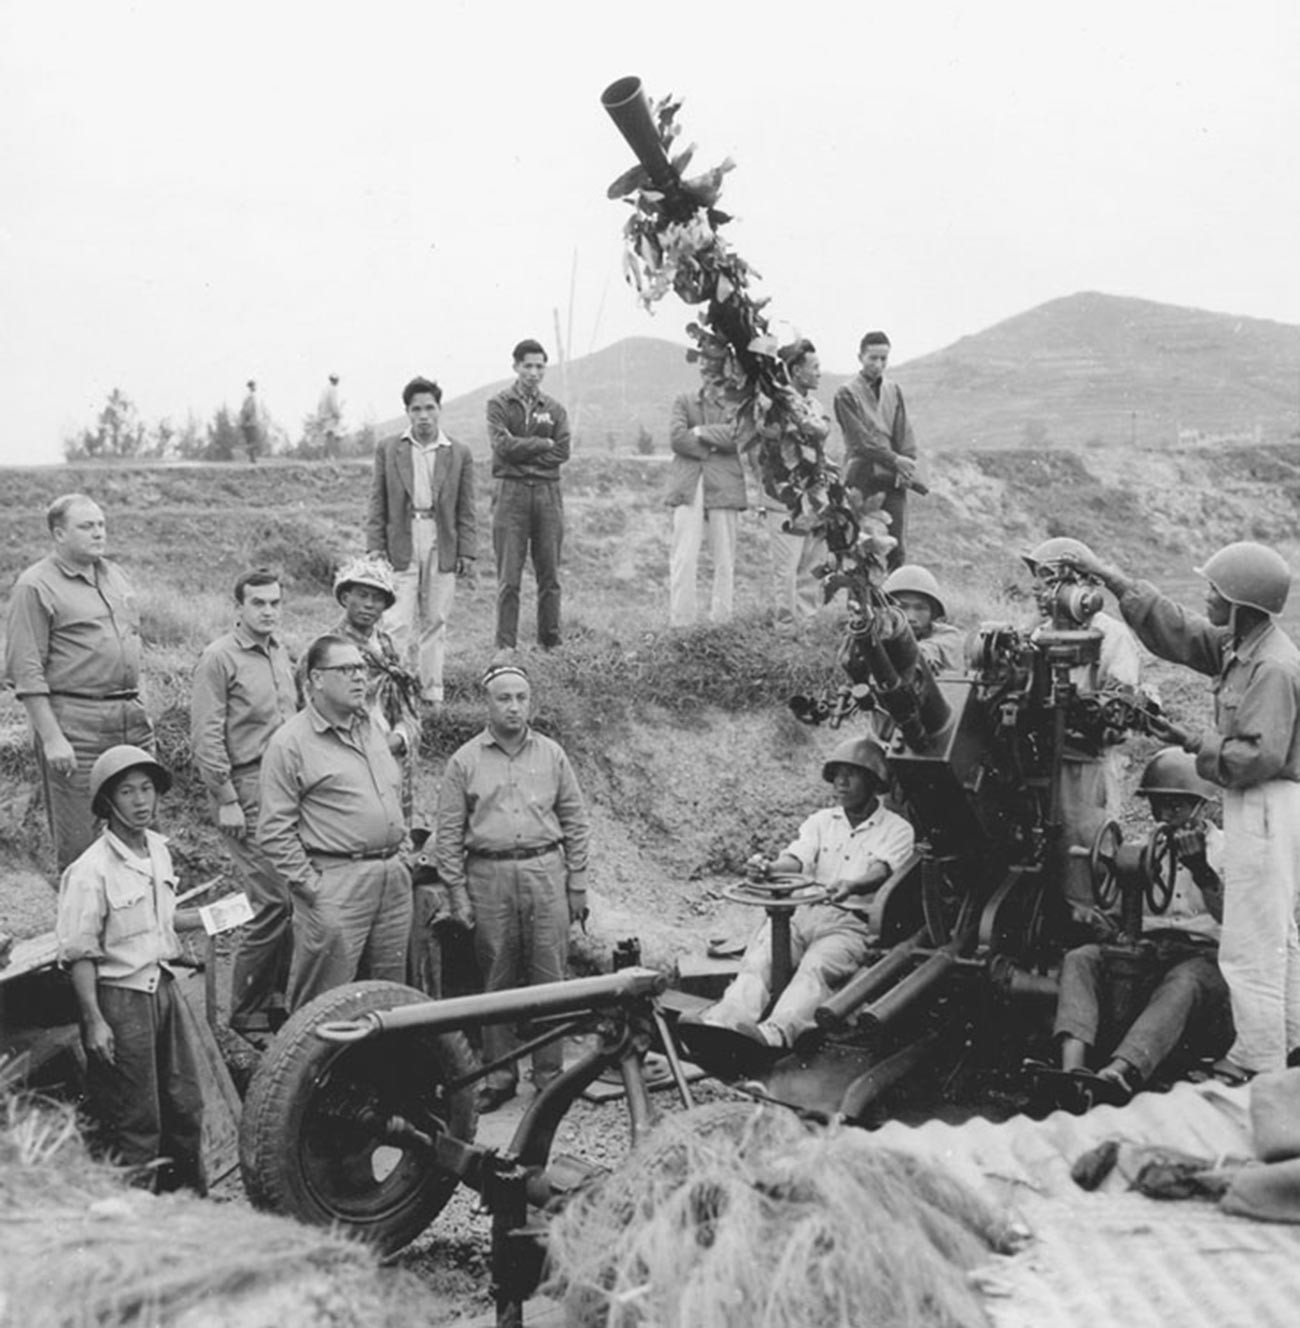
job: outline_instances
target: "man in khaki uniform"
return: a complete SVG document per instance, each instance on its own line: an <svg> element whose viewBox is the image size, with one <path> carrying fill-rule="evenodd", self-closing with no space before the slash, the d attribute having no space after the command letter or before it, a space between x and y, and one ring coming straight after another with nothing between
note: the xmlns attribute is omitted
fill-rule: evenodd
<svg viewBox="0 0 1300 1328"><path fill-rule="evenodd" d="M263 759L258 835L264 849L293 892L294 950L289 987L289 1008L294 1011L321 993L362 976L404 982L412 906L410 874L397 855L405 834L401 802L401 771L386 740L367 714L367 666L357 645L341 637L327 634L311 644L306 657L307 705L273 734Z"/></svg>
<svg viewBox="0 0 1300 1328"><path fill-rule="evenodd" d="M297 711L297 691L290 654L278 636L282 597L278 576L265 568L245 573L235 584L236 623L233 629L207 646L195 671L191 695L191 743L194 760L207 791L213 818L239 871L255 916L242 933L233 968L230 1026L238 1032L269 1033L283 1021L292 944L292 906L288 886L256 840L261 763L272 734Z"/></svg>
<svg viewBox="0 0 1300 1328"><path fill-rule="evenodd" d="M153 751L153 727L140 696L141 643L139 609L131 586L120 568L105 558L106 524L102 511L91 498L73 493L54 499L46 513L53 546L51 553L19 576L10 601L5 652L5 674L27 713L32 728L59 873L92 844L96 821L89 794L89 771L98 756L114 745L130 744Z"/></svg>

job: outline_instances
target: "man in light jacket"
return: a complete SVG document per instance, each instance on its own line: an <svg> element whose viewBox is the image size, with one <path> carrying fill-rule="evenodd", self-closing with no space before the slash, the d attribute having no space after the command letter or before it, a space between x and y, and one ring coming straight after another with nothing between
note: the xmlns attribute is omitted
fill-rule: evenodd
<svg viewBox="0 0 1300 1328"><path fill-rule="evenodd" d="M753 438L753 431L736 420L735 410L722 400L716 388L705 381L697 393L680 395L672 405L670 437L673 454L666 504L672 509L673 524L670 551L670 626L690 626L698 618L697 579L700 548L707 534L713 569L711 619L716 622L727 621L733 614L735 557L739 512L746 508L746 490L740 454Z"/></svg>

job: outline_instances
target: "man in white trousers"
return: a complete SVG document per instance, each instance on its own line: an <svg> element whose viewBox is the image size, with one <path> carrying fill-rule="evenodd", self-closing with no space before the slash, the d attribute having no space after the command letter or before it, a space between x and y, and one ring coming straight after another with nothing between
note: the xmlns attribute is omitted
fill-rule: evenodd
<svg viewBox="0 0 1300 1328"><path fill-rule="evenodd" d="M1189 613L1146 582L1133 579L1093 557L1075 559L1080 570L1096 575L1116 596L1125 619L1152 652L1214 678L1215 731L1204 734L1173 729L1169 737L1195 756L1197 773L1224 789L1224 912L1218 964L1229 989L1237 1040L1213 1071L1222 1081L1241 1084L1258 1073L1283 1069L1300 1044L1300 935L1295 914L1300 877L1300 651L1274 620L1286 605L1292 578L1288 565L1276 551L1252 542L1238 542L1219 550L1197 572L1207 580L1205 616Z"/></svg>
<svg viewBox="0 0 1300 1328"><path fill-rule="evenodd" d="M737 420L734 409L724 402L715 387L705 380L697 393L679 395L672 407L670 436L673 453L666 505L672 509L672 533L670 551L670 626L691 626L698 617L697 575L701 545L707 537L713 572L710 618L716 623L731 619L734 605L734 571L739 515L746 505L745 479L740 456L754 434Z"/></svg>

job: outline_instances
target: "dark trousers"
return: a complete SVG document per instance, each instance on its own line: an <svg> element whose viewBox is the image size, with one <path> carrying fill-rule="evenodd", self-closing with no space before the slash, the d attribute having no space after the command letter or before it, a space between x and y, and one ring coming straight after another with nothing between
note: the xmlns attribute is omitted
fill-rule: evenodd
<svg viewBox="0 0 1300 1328"><path fill-rule="evenodd" d="M289 888L254 837L258 819L260 767L234 773L232 779L246 822L247 834L243 841L223 836L223 841L235 862L254 916L243 929L232 969L230 1024L234 1029L259 1027L266 1018L268 1010L286 1008L293 940L291 895Z"/></svg>
<svg viewBox="0 0 1300 1328"><path fill-rule="evenodd" d="M1167 931L1144 943L1140 978L1129 994L1129 1008L1117 1009L1116 989L1106 948L1091 944L1068 952L1063 958L1055 1035L1072 1036L1099 1050L1104 1057L1120 1057L1134 1067L1143 1081L1149 1079L1169 1056L1184 1045L1189 1054L1221 1054L1231 1041L1228 991L1217 965L1215 948Z"/></svg>
<svg viewBox="0 0 1300 1328"><path fill-rule="evenodd" d="M61 730L73 748L77 766L70 776L59 775L48 768L39 739L35 745L59 876L96 838L97 821L90 808L89 787L90 770L98 756L115 745L131 744L153 752L154 730L144 706L138 699L100 701L52 695L50 705Z"/></svg>
<svg viewBox="0 0 1300 1328"><path fill-rule="evenodd" d="M202 1100L193 1048L182 1020L181 1001L170 973L163 975L156 991L149 993L97 983L97 1003L115 1038L115 1060L111 1065L91 1055L87 1067L88 1106L99 1128L99 1145L124 1165L144 1168L139 1183L148 1188L166 1191L188 1186L201 1195L208 1192L202 1159Z"/></svg>
<svg viewBox="0 0 1300 1328"><path fill-rule="evenodd" d="M496 644L499 648L514 648L517 643L520 593L523 570L530 548L537 587L537 639L544 648L559 645L561 604L559 569L563 532L563 502L559 482L502 478L499 482L493 511L493 537L498 585Z"/></svg>

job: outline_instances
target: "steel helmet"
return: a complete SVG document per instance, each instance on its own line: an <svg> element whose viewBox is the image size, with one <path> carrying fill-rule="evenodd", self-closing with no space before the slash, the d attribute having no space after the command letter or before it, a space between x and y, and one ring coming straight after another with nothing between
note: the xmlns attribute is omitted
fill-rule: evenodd
<svg viewBox="0 0 1300 1328"><path fill-rule="evenodd" d="M1178 747L1169 746L1159 751L1149 760L1145 768L1137 791L1139 796L1167 795L1194 796L1209 800L1217 798L1220 790L1198 773L1194 755Z"/></svg>
<svg viewBox="0 0 1300 1328"><path fill-rule="evenodd" d="M884 582L883 589L886 594L896 594L902 592L924 595L932 601L934 606L934 616L942 618L946 616L946 611L937 580L926 567L916 564L906 564L895 569Z"/></svg>
<svg viewBox="0 0 1300 1328"><path fill-rule="evenodd" d="M1232 604L1253 608L1270 615L1281 613L1287 601L1291 584L1291 572L1286 562L1276 551L1254 542L1243 541L1230 544L1216 552L1204 565L1195 570L1209 582L1222 598Z"/></svg>
<svg viewBox="0 0 1300 1328"><path fill-rule="evenodd" d="M874 775L880 784L888 783L888 769L883 749L876 739L864 736L844 740L835 747L824 763L822 773L823 779L829 783L834 779L833 768L837 765L849 765L868 771Z"/></svg>
<svg viewBox="0 0 1300 1328"><path fill-rule="evenodd" d="M336 574L333 587L335 597L341 604L343 592L351 585L364 585L378 590L386 596L390 608L397 600L393 569L386 559L376 554L355 557L342 564Z"/></svg>
<svg viewBox="0 0 1300 1328"><path fill-rule="evenodd" d="M1082 541L1069 537L1053 537L1042 542L1029 553L1020 555L1031 572L1037 574L1040 566L1058 563L1066 556L1093 558L1092 552Z"/></svg>
<svg viewBox="0 0 1300 1328"><path fill-rule="evenodd" d="M172 775L150 753L134 745L117 745L102 753L95 761L90 772L89 789L91 808L94 815L106 819L108 814L107 803L118 777L138 767L148 771L159 794L167 793L172 784Z"/></svg>

